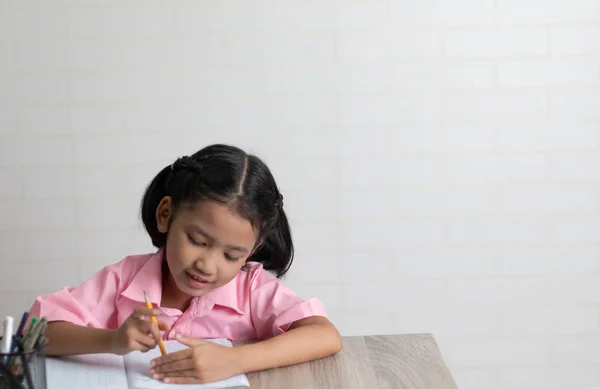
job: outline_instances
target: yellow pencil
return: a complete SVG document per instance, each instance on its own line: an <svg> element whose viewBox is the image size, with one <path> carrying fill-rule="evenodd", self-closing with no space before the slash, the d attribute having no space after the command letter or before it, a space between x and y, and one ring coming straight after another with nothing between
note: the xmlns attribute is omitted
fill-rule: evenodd
<svg viewBox="0 0 600 389"><path fill-rule="evenodd" d="M167 355L166 350L161 336L159 339L159 344L160 350L162 355ZM149 309L153 309L153 307L148 295L145 290L144 292L145 300L146 300L146 304ZM152 314L151 319L157 326L158 328L158 322L155 316L153 315Z"/></svg>

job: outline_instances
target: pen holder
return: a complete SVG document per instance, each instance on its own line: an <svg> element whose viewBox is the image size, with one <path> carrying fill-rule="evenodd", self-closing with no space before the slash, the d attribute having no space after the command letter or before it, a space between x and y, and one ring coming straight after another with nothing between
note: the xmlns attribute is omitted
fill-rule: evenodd
<svg viewBox="0 0 600 389"><path fill-rule="evenodd" d="M0 353L0 389L47 389L46 364L46 360L43 351L48 342L45 338L41 338L32 350L24 351L20 346L17 351L9 353Z"/></svg>

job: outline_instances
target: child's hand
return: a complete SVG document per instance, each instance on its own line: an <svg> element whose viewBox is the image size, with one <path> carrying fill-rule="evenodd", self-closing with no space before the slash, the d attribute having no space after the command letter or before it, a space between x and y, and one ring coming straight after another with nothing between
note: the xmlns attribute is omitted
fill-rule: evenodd
<svg viewBox="0 0 600 389"><path fill-rule="evenodd" d="M135 350L146 352L156 347L161 335L160 330L164 331L169 330L170 326L164 322L158 321L159 325L158 327L153 322L150 317L152 315L156 316L161 314L160 310L156 310L141 306L135 308L134 312L130 316L115 333L112 341L111 348L115 354L124 355Z"/></svg>
<svg viewBox="0 0 600 389"><path fill-rule="evenodd" d="M224 346L200 339L177 335L177 339L183 344L191 346L187 349L161 356L151 361L152 367L150 371L154 378L170 383L184 384L205 383L218 381L241 373L237 356L237 348Z"/></svg>

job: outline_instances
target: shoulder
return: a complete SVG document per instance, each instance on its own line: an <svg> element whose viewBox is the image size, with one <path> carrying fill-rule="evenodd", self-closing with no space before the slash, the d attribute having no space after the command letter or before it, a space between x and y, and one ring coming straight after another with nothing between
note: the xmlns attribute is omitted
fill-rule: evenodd
<svg viewBox="0 0 600 389"><path fill-rule="evenodd" d="M276 304L281 301L294 301L298 299L294 292L285 287L274 275L265 269L261 263L253 262L247 262L232 281L211 293L213 300L216 304L228 306L242 313L247 313L260 307L266 309L267 305Z"/></svg>
<svg viewBox="0 0 600 389"><path fill-rule="evenodd" d="M219 294L225 293L231 296L235 296L242 301L246 301L258 292L266 291L267 289L272 290L280 289L281 287L280 281L272 274L264 268L262 264L257 262L247 262L230 283L223 287L223 288Z"/></svg>
<svg viewBox="0 0 600 389"><path fill-rule="evenodd" d="M144 254L137 254L129 255L116 262L109 265L105 266L95 273L92 277L99 277L109 279L114 279L126 282L134 278L137 273L154 258L159 253L148 253Z"/></svg>
<svg viewBox="0 0 600 389"><path fill-rule="evenodd" d="M245 265L242 271L238 273L241 283L249 287L256 287L264 284L275 283L279 283L279 281L273 274L268 271L263 267L262 263L250 261L245 264Z"/></svg>
<svg viewBox="0 0 600 389"><path fill-rule="evenodd" d="M249 294L253 296L268 296L273 299L277 296L285 297L285 299L299 299L297 294L286 286L273 274L269 271L265 269L261 263L253 262L248 262L247 265L242 273L240 283Z"/></svg>

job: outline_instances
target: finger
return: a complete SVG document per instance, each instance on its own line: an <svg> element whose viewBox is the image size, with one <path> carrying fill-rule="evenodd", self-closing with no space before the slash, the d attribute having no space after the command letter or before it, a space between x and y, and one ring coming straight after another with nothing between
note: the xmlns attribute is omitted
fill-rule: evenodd
<svg viewBox="0 0 600 389"><path fill-rule="evenodd" d="M154 320L145 320L143 324L143 325L140 326L140 331L151 336L154 340L158 341L160 338L160 330L158 326Z"/></svg>
<svg viewBox="0 0 600 389"><path fill-rule="evenodd" d="M158 316L163 315L161 311L157 309L151 309L144 306L139 306L134 309L134 310L131 316L133 316L139 319L145 319L149 317L150 316Z"/></svg>
<svg viewBox="0 0 600 389"><path fill-rule="evenodd" d="M189 359L185 359L167 363L156 366L151 369L151 373L165 373L168 375L172 375L177 372L189 370L194 370L195 366L194 367L194 362L192 358L187 358Z"/></svg>
<svg viewBox="0 0 600 389"><path fill-rule="evenodd" d="M185 370L182 370L168 373L156 373L152 374L153 379L161 380L168 377L187 377L196 378L196 371L193 369L189 369Z"/></svg>
<svg viewBox="0 0 600 389"><path fill-rule="evenodd" d="M159 340L161 335L160 332L160 328L161 326L160 321L158 327L156 324L150 317L146 316L142 316L141 318L134 318L134 327L140 332L144 334L150 334L155 339ZM163 328L170 327L166 323L162 325Z"/></svg>
<svg viewBox="0 0 600 389"><path fill-rule="evenodd" d="M137 338L137 334L148 335L151 331L152 321L144 316L140 317L142 318L132 317L130 319L130 329L132 337Z"/></svg>
<svg viewBox="0 0 600 389"><path fill-rule="evenodd" d="M152 337L155 341L159 341L157 340L161 339L161 335L160 330L158 325L153 322L150 322L149 325L149 331Z"/></svg>
<svg viewBox="0 0 600 389"><path fill-rule="evenodd" d="M198 378L196 377L191 377L188 376L184 377L168 377L164 378L164 382L166 383L175 384L199 384L206 383L206 381Z"/></svg>
<svg viewBox="0 0 600 389"><path fill-rule="evenodd" d="M202 344L207 342L202 339L186 336L184 336L180 334L176 334L176 339L181 343L188 346L196 346Z"/></svg>
<svg viewBox="0 0 600 389"><path fill-rule="evenodd" d="M166 331L170 330L171 327L170 324L167 323L162 321L158 321L160 331Z"/></svg>
<svg viewBox="0 0 600 389"><path fill-rule="evenodd" d="M147 346L144 344L137 341L133 341L130 345L129 349L132 351L139 351L143 353L145 353L152 349L152 348Z"/></svg>
<svg viewBox="0 0 600 389"><path fill-rule="evenodd" d="M143 353L146 353L153 349L151 348L146 346L140 343L138 343L139 345L139 351Z"/></svg>
<svg viewBox="0 0 600 389"><path fill-rule="evenodd" d="M157 357L151 361L151 366L156 367L164 364L173 362L186 359L191 359L193 351L190 347L186 349L182 350L176 352L170 353L166 355Z"/></svg>
<svg viewBox="0 0 600 389"><path fill-rule="evenodd" d="M142 333L138 333L134 340L138 343L148 348L152 348L156 347L157 343L157 342L154 338L149 335L144 334Z"/></svg>

